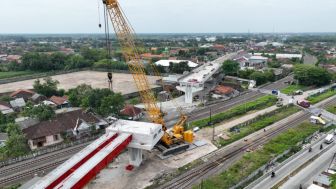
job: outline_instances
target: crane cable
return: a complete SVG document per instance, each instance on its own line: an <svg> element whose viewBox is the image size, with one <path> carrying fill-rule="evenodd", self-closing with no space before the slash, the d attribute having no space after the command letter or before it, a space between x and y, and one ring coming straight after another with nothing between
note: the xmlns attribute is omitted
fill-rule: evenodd
<svg viewBox="0 0 336 189"><path fill-rule="evenodd" d="M109 86L109 88L112 92L113 90L113 80L112 70L113 72L111 57L111 53L110 36L109 24L108 17L109 19L107 8L108 7L104 6L104 19L105 37L106 49L107 53L108 63L110 68L107 74ZM101 24L98 25L101 27ZM99 0L98 1L99 3ZM99 5L98 6L99 8Z"/></svg>

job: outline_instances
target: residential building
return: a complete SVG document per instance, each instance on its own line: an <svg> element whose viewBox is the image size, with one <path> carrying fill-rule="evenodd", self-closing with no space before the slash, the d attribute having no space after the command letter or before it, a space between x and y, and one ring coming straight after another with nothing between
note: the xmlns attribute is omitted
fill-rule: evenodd
<svg viewBox="0 0 336 189"><path fill-rule="evenodd" d="M17 98L14 100L10 101L10 104L12 108L16 111L20 111L26 106L26 102L25 102L24 98Z"/></svg>
<svg viewBox="0 0 336 189"><path fill-rule="evenodd" d="M126 105L124 109L122 110L121 110L120 114L124 116L128 117L129 120L138 120L142 118L143 114L143 113L142 109L139 108L132 105Z"/></svg>
<svg viewBox="0 0 336 189"><path fill-rule="evenodd" d="M60 97L56 96L52 96L50 99L50 101L54 103L56 106L56 107L60 109L61 108L66 108L70 106L68 99L68 97L66 96Z"/></svg>
<svg viewBox="0 0 336 189"><path fill-rule="evenodd" d="M44 101L47 100L47 97L43 95L36 93L31 97L31 99L35 104L39 104Z"/></svg>
<svg viewBox="0 0 336 189"><path fill-rule="evenodd" d="M10 106L11 105L5 102L0 102L0 111L3 115L7 115L15 112L14 111Z"/></svg>
<svg viewBox="0 0 336 189"><path fill-rule="evenodd" d="M99 128L101 121L98 117L91 113L86 112L81 109L75 109L72 111L67 111L63 113L56 114L56 116L50 120L46 121L39 122L38 124L31 126L23 130L23 134L24 133L28 141L29 146L32 150L43 147L54 145L63 142L65 138L62 137L67 136L73 136L76 126L78 127L78 120L81 120L81 124L85 122L85 124Z"/></svg>
<svg viewBox="0 0 336 189"><path fill-rule="evenodd" d="M181 63L182 62L187 62L189 67L192 68L194 68L198 66L198 64L188 60L161 60L156 62L155 61L155 65L159 66L168 67L170 66L170 63L177 64Z"/></svg>
<svg viewBox="0 0 336 189"><path fill-rule="evenodd" d="M10 94L10 97L17 99L15 98L22 98L26 101L32 98L32 96L36 93L30 90L24 89L20 89Z"/></svg>

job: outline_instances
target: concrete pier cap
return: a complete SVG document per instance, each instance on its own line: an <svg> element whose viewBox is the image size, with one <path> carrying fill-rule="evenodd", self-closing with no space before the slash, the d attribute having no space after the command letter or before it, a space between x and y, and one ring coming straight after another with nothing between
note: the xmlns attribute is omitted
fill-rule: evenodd
<svg viewBox="0 0 336 189"><path fill-rule="evenodd" d="M126 133L132 135L132 140L128 146L129 151L130 164L137 167L141 165L142 159L142 150L151 151L154 147L160 140L164 134L164 132L162 129L162 125L153 123L124 120L119 119L113 122L110 126L106 128L106 133L112 132L119 133Z"/></svg>

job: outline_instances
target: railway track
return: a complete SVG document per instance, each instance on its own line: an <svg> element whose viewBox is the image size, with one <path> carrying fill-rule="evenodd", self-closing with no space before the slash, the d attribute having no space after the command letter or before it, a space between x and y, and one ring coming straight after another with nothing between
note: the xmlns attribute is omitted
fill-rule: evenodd
<svg viewBox="0 0 336 189"><path fill-rule="evenodd" d="M21 162L13 166L11 165L0 168L0 188L4 186L8 186L8 185L17 183L24 180L28 178L32 178L36 174L45 173L49 170L56 167L65 162L65 161L88 145L90 143L86 143L79 145L72 148L59 151L58 152L45 155Z"/></svg>
<svg viewBox="0 0 336 189"><path fill-rule="evenodd" d="M212 171L220 169L224 164L227 161L243 153L248 149L255 148L266 143L272 138L277 135L290 128L294 127L305 120L309 118L309 113L306 112L299 118L289 122L283 126L273 130L267 133L264 137L256 139L244 146L236 149L234 151L206 164L200 168L191 171L186 174L178 179L174 180L174 182L163 187L169 189L176 189L187 188L191 187L193 183L197 183L205 176ZM216 154L221 154L227 149L222 149L218 151L217 150Z"/></svg>
<svg viewBox="0 0 336 189"><path fill-rule="evenodd" d="M225 162L238 156L244 153L247 149L254 148L264 144L274 137L283 132L298 125L306 120L310 118L310 113L307 111L301 111L297 118L290 121L282 120L278 122L282 125L275 129L267 131L266 135L260 138L255 139L246 145L238 148L228 154L224 154L227 149L225 148L216 151L215 154L216 156L221 155L221 157L214 160L210 162L206 163L183 174L179 177L159 188L171 189L175 189L190 188L194 184L205 178L207 176L209 176L209 173L213 173L217 170L219 170L223 167ZM320 103L317 107L321 108L325 108L332 103L336 103L336 98Z"/></svg>

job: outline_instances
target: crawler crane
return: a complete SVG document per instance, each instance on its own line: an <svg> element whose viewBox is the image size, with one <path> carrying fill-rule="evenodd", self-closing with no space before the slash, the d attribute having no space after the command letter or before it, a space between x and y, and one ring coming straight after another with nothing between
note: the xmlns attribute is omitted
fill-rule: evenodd
<svg viewBox="0 0 336 189"><path fill-rule="evenodd" d="M157 104L156 98L153 92L150 87L143 63L142 63L140 55L138 49L136 45L136 36L134 31L121 8L117 0L103 0L103 3L113 26L116 36L120 44L122 52L133 78L140 95L141 100L144 104L146 110L148 114L148 119L153 122L162 125L162 128L165 133L161 140L162 144L168 149L163 150L163 155L167 155L181 150L184 150L189 147L189 143L193 142L193 131L185 131L184 128L187 118L184 114L181 114L179 121L175 124L171 132L169 133L164 121L163 114ZM159 72L155 73L158 74Z"/></svg>

